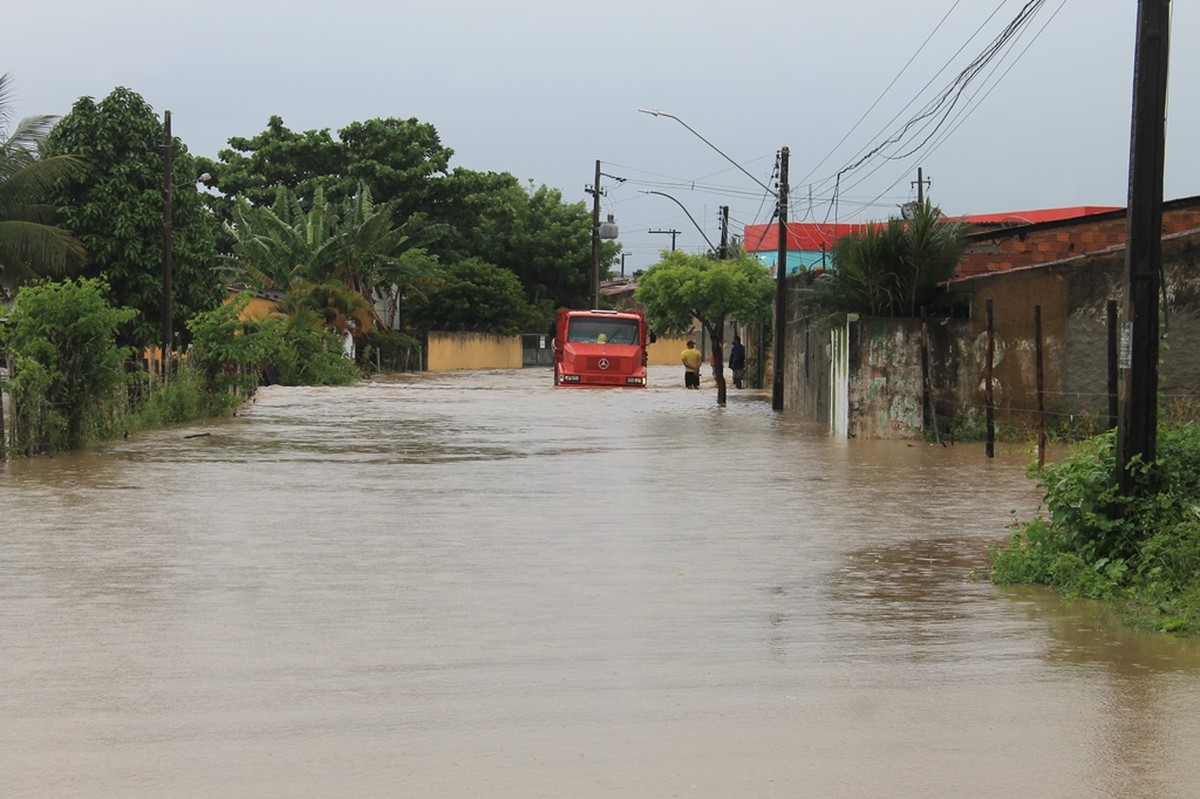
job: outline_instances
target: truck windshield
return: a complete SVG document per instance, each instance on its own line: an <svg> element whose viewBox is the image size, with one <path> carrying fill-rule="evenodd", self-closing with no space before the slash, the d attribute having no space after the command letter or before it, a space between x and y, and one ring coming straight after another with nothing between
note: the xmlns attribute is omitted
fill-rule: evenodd
<svg viewBox="0 0 1200 799"><path fill-rule="evenodd" d="M570 320L567 338L569 342L582 343L635 344L639 342L639 324L637 319L581 317Z"/></svg>

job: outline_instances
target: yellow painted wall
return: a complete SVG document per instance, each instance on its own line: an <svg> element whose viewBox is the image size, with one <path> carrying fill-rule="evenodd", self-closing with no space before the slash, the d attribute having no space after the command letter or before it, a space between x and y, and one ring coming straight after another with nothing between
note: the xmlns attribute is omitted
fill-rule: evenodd
<svg viewBox="0 0 1200 799"><path fill-rule="evenodd" d="M275 300L264 297L247 291L251 296L247 306L238 317L242 321L260 321L275 312L279 303ZM229 303L238 297L243 292L230 289L224 302Z"/></svg>
<svg viewBox="0 0 1200 799"><path fill-rule="evenodd" d="M649 365L680 365L680 353L685 349L688 336L679 336L665 337L659 336L657 341L649 345L647 351Z"/></svg>
<svg viewBox="0 0 1200 799"><path fill-rule="evenodd" d="M427 370L432 372L466 369L510 368L517 369L522 368L521 336L500 336L476 333L446 332L429 332Z"/></svg>
<svg viewBox="0 0 1200 799"><path fill-rule="evenodd" d="M244 321L260 321L273 313L276 309L278 305L276 301L256 296L252 296L247 306L240 315L240 319Z"/></svg>

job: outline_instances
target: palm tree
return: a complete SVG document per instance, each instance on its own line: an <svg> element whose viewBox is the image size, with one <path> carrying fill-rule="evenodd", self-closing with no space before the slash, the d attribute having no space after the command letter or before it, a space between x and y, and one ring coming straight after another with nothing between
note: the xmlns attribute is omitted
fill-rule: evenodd
<svg viewBox="0 0 1200 799"><path fill-rule="evenodd" d="M839 323L848 314L857 313L871 316L894 317L918 317L922 308L933 309L946 300L941 284L952 277L965 248L965 227L962 223L944 218L940 210L927 202L913 206L904 218L893 217L885 223L869 225L861 232L848 235L835 242L832 251L834 268L817 278L806 294L806 304L827 323Z"/></svg>
<svg viewBox="0 0 1200 799"><path fill-rule="evenodd" d="M24 118L9 130L12 86L8 74L0 75L0 289L10 291L24 283L42 277L62 274L83 260L84 246L70 234L55 225L57 209L46 201L49 192L60 180L78 173L83 167L82 160L68 155L39 158L39 144L49 132L56 118L45 115Z"/></svg>
<svg viewBox="0 0 1200 799"><path fill-rule="evenodd" d="M317 187L311 207L306 211L292 191L280 187L273 207L253 206L241 199L233 210L233 222L226 227L235 242L232 262L238 279L256 288L290 291L300 286L337 284L360 296L370 310L371 322L391 327L398 315L401 299L408 294L420 297L421 289L436 280L437 259L413 245L404 227L395 227L393 215L394 203L375 205L366 186L360 183L358 192L335 207L327 207L321 187ZM385 320L375 308L375 301L386 302L389 319ZM314 296L306 287L310 305ZM367 327L359 324L357 336Z"/></svg>

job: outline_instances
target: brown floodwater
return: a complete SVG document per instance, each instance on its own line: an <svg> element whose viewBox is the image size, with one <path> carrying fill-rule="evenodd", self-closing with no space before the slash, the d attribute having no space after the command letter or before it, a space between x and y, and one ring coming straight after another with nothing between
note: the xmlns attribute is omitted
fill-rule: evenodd
<svg viewBox="0 0 1200 799"><path fill-rule="evenodd" d="M5 796L171 797L1192 797L1200 792L1200 645L1123 629L1095 607L1032 590L998 589L983 579L988 549L1037 508L1037 488L1024 476L1030 453L1016 449L986 461L981 447L836 440L801 418L773 413L763 393L731 391L728 407L718 409L711 391L684 392L677 369L659 368L648 391L553 389L547 369L400 376L343 388L267 388L237 418L136 435L85 453L0 465L0 782Z"/></svg>

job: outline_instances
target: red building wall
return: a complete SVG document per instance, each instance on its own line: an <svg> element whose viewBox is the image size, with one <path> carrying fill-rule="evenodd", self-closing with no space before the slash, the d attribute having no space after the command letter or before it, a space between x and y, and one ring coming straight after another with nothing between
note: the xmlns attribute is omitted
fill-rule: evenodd
<svg viewBox="0 0 1200 799"><path fill-rule="evenodd" d="M1052 262L1088 253L1096 253L1124 245L1127 232L1126 209L1119 209L1112 212L1050 222L971 234L968 238L968 249L958 266L957 277L967 277ZM1170 235L1200 228L1200 196L1164 203L1163 234Z"/></svg>

